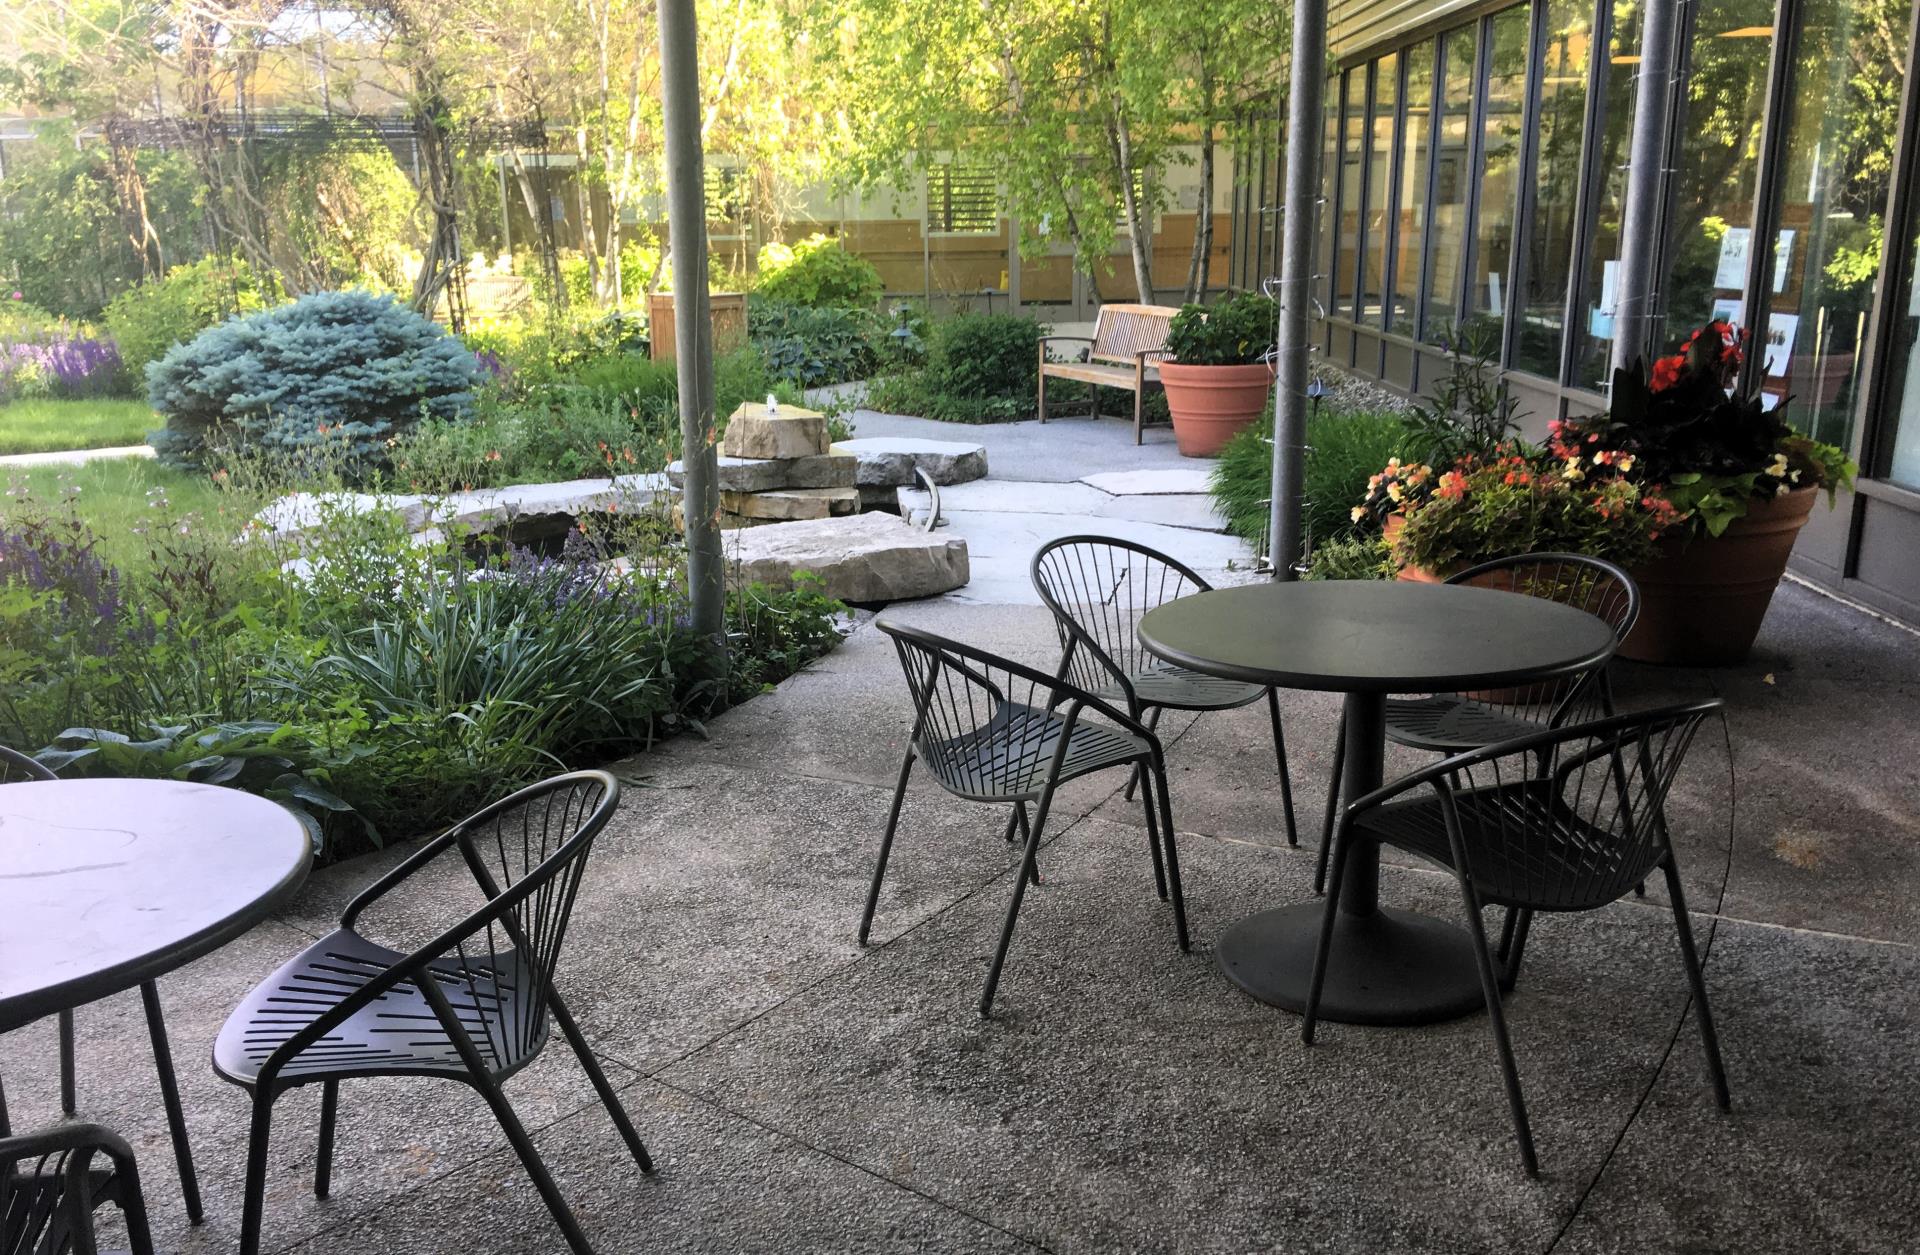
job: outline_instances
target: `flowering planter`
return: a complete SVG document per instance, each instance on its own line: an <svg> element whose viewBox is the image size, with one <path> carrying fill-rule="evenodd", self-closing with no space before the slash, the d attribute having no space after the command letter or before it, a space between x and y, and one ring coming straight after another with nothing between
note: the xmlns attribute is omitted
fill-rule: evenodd
<svg viewBox="0 0 1920 1255"><path fill-rule="evenodd" d="M1158 369L1165 391L1179 452L1186 457L1215 457L1235 433L1257 421L1265 411L1274 376L1274 368L1265 362L1248 365L1197 365L1163 362Z"/></svg>
<svg viewBox="0 0 1920 1255"><path fill-rule="evenodd" d="M1720 666L1740 663L1747 658L1800 530L1808 518L1819 489L1809 486L1753 503L1746 516L1731 523L1721 536L1663 542L1662 556L1631 570L1642 591L1642 607L1636 626L1617 651L1619 656L1638 661L1671 665Z"/></svg>

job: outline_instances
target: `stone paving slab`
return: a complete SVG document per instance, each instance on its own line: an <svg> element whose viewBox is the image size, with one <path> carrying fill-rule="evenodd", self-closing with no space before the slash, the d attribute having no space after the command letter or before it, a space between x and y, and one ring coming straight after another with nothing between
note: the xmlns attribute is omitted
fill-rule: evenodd
<svg viewBox="0 0 1920 1255"><path fill-rule="evenodd" d="M1169 913L1153 896L1144 845L1134 830L1090 819L1050 845L1014 943L996 1016L984 1022L973 1008L1009 887L1004 880L667 1072L666 1080L1003 1225L1052 1250L1544 1250L1652 1081L1686 997L1669 919L1631 906L1584 919L1543 921L1510 1014L1546 1176L1531 1183L1520 1170L1482 1017L1415 1031L1331 1026L1311 1051L1299 1044L1297 1018L1246 1000L1213 970L1206 945L1226 924L1257 908L1306 896L1306 863L1243 846L1191 838L1182 844L1197 951L1183 956L1173 944ZM1448 880L1389 870L1386 899L1444 914L1459 907Z"/></svg>
<svg viewBox="0 0 1920 1255"><path fill-rule="evenodd" d="M654 1176L641 1177L611 1125L593 1109L562 1121L536 1136L537 1146L600 1255L748 1252L767 1255L901 1255L926 1251L1005 1252L1037 1249L991 1225L891 1184L889 1180L665 1086L644 1082L621 1093L657 1164ZM510 1152L493 1152L448 1178L410 1192L378 1211L361 1215L289 1250L294 1255L451 1255L455 1252L557 1252L566 1249L543 1204Z"/></svg>

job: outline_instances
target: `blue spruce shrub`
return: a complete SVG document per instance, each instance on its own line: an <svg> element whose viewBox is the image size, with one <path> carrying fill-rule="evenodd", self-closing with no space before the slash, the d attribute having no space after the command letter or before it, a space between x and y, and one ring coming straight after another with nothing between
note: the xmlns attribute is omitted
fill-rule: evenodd
<svg viewBox="0 0 1920 1255"><path fill-rule="evenodd" d="M471 413L476 375L474 356L459 339L390 296L358 290L313 294L277 308L229 320L172 349L146 369L150 403L166 420L166 428L152 438L159 455L171 465L196 467L212 448L296 458L323 448L340 451L351 467L362 468L383 464L389 440L405 433L424 417L459 421Z"/></svg>

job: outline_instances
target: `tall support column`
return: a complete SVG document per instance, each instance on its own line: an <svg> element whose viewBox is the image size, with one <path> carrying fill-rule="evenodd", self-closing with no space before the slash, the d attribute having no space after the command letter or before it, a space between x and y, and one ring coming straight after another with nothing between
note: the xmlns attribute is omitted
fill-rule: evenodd
<svg viewBox="0 0 1920 1255"><path fill-rule="evenodd" d="M659 0L657 7L660 33L663 128L665 136L669 235L674 273L675 340L684 469L682 507L687 547L692 621L695 631L720 643L724 630L724 560L717 521L717 457L713 432L713 372L695 7L694 0Z"/></svg>
<svg viewBox="0 0 1920 1255"><path fill-rule="evenodd" d="M1679 4L1674 0L1652 0L1645 8L1626 190L1622 213L1622 245L1614 296L1613 366L1622 368L1649 354L1657 307L1661 206L1668 131L1668 107L1675 68Z"/></svg>
<svg viewBox="0 0 1920 1255"><path fill-rule="evenodd" d="M1269 558L1275 580L1290 580L1296 577L1295 564L1302 559L1302 515L1309 364L1308 329L1315 227L1326 36L1326 0L1295 0L1294 6L1279 296L1278 359L1269 525Z"/></svg>

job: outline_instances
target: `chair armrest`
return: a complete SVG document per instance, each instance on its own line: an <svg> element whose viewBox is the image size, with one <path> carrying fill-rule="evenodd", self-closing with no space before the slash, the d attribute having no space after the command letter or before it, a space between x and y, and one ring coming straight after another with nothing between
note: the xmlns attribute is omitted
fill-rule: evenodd
<svg viewBox="0 0 1920 1255"><path fill-rule="evenodd" d="M1095 337L1074 335L1046 335L1039 337L1038 343L1042 345L1058 341L1069 341L1080 342L1092 344Z"/></svg>
<svg viewBox="0 0 1920 1255"><path fill-rule="evenodd" d="M1143 361L1150 357L1172 357L1173 351L1164 347L1138 350L1135 352L1135 356Z"/></svg>

